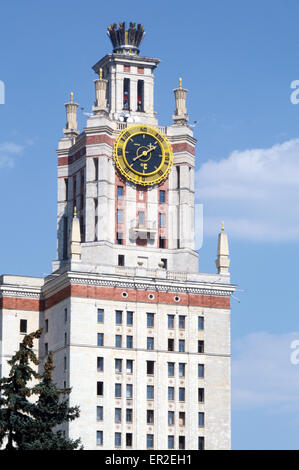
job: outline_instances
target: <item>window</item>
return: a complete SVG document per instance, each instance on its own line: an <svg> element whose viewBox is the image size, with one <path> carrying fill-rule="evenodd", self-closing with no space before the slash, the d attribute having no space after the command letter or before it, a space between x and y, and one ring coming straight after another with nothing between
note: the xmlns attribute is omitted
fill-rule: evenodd
<svg viewBox="0 0 299 470"><path fill-rule="evenodd" d="M120 348L121 348L122 344L122 336L120 335L115 335L115 347Z"/></svg>
<svg viewBox="0 0 299 470"><path fill-rule="evenodd" d="M185 340L181 339L179 341L179 352L185 352Z"/></svg>
<svg viewBox="0 0 299 470"><path fill-rule="evenodd" d="M26 333L27 331L27 320L23 319L21 319L20 322L20 333Z"/></svg>
<svg viewBox="0 0 299 470"><path fill-rule="evenodd" d="M147 448L153 448L154 442L154 435L152 434L147 434Z"/></svg>
<svg viewBox="0 0 299 470"><path fill-rule="evenodd" d="M117 186L117 199L119 200L123 199L124 191L124 187L122 186Z"/></svg>
<svg viewBox="0 0 299 470"><path fill-rule="evenodd" d="M204 427L204 413L202 412L198 412L198 426L200 427Z"/></svg>
<svg viewBox="0 0 299 470"><path fill-rule="evenodd" d="M185 412L179 412L179 425L181 426L185 426Z"/></svg>
<svg viewBox="0 0 299 470"><path fill-rule="evenodd" d="M44 347L45 345L45 355L49 354L48 353L48 343L45 343Z"/></svg>
<svg viewBox="0 0 299 470"><path fill-rule="evenodd" d="M168 435L168 449L174 449L174 435Z"/></svg>
<svg viewBox="0 0 299 470"><path fill-rule="evenodd" d="M163 269L166 269L167 271L167 259L163 258L161 258L161 262L163 263Z"/></svg>
<svg viewBox="0 0 299 470"><path fill-rule="evenodd" d="M159 193L159 203L165 203L166 201L166 195L165 190L160 190Z"/></svg>
<svg viewBox="0 0 299 470"><path fill-rule="evenodd" d="M115 445L116 447L120 447L121 445L121 434L120 432L116 432L115 435Z"/></svg>
<svg viewBox="0 0 299 470"><path fill-rule="evenodd" d="M154 327L154 313L147 313L147 327L151 328Z"/></svg>
<svg viewBox="0 0 299 470"><path fill-rule="evenodd" d="M115 370L117 373L121 373L122 371L122 359L115 359Z"/></svg>
<svg viewBox="0 0 299 470"><path fill-rule="evenodd" d="M97 371L102 372L104 369L104 358L102 357L97 357Z"/></svg>
<svg viewBox="0 0 299 470"><path fill-rule="evenodd" d="M65 308L64 311L64 320L66 324L68 318L66 317L68 317L67 312L67 308Z"/></svg>
<svg viewBox="0 0 299 470"><path fill-rule="evenodd" d="M168 351L174 351L174 339L170 338L168 338Z"/></svg>
<svg viewBox="0 0 299 470"><path fill-rule="evenodd" d="M202 403L203 401L204 403L204 389L202 388L198 388L198 402Z"/></svg>
<svg viewBox="0 0 299 470"><path fill-rule="evenodd" d="M154 411L152 410L147 410L147 424L153 424L154 422Z"/></svg>
<svg viewBox="0 0 299 470"><path fill-rule="evenodd" d="M200 316L198 318L198 330L203 330L204 328L204 317Z"/></svg>
<svg viewBox="0 0 299 470"><path fill-rule="evenodd" d="M126 447L132 447L132 433L126 433Z"/></svg>
<svg viewBox="0 0 299 470"><path fill-rule="evenodd" d="M145 223L145 215L144 211L139 211L138 214L138 223L139 227L141 225L142 227Z"/></svg>
<svg viewBox="0 0 299 470"><path fill-rule="evenodd" d="M97 337L98 337L97 341L97 345L99 346L103 346L104 344L104 334L102 333L98 333Z"/></svg>
<svg viewBox="0 0 299 470"><path fill-rule="evenodd" d="M185 363L179 363L179 376L181 377L185 377Z"/></svg>
<svg viewBox="0 0 299 470"><path fill-rule="evenodd" d="M198 343L198 353L203 353L204 351L204 342L203 340L199 340Z"/></svg>
<svg viewBox="0 0 299 470"><path fill-rule="evenodd" d="M98 421L102 421L103 419L103 406L97 406L97 419Z"/></svg>
<svg viewBox="0 0 299 470"><path fill-rule="evenodd" d="M174 425L174 411L168 411L168 425Z"/></svg>
<svg viewBox="0 0 299 470"><path fill-rule="evenodd" d="M179 436L179 449L185 449L185 436Z"/></svg>
<svg viewBox="0 0 299 470"><path fill-rule="evenodd" d="M181 316L180 314L179 319L179 328L181 329L185 329L185 316Z"/></svg>
<svg viewBox="0 0 299 470"><path fill-rule="evenodd" d="M154 386L148 385L147 386L147 399L154 399Z"/></svg>
<svg viewBox="0 0 299 470"><path fill-rule="evenodd" d="M121 232L117 232L116 237L116 242L118 245L122 245L123 243L123 233Z"/></svg>
<svg viewBox="0 0 299 470"><path fill-rule="evenodd" d="M154 373L154 366L155 362L153 361L147 361L147 375L153 375Z"/></svg>
<svg viewBox="0 0 299 470"><path fill-rule="evenodd" d="M98 381L97 384L97 395L99 396L103 396L103 387L104 385L102 381Z"/></svg>
<svg viewBox="0 0 299 470"><path fill-rule="evenodd" d="M64 338L64 344L66 347L67 343L67 334L65 331Z"/></svg>
<svg viewBox="0 0 299 470"><path fill-rule="evenodd" d="M132 374L133 372L133 360L127 360L126 365L126 371L128 374Z"/></svg>
<svg viewBox="0 0 299 470"><path fill-rule="evenodd" d="M47 318L45 321L45 332L47 333L49 330L49 325L48 327L49 323Z"/></svg>
<svg viewBox="0 0 299 470"><path fill-rule="evenodd" d="M127 325L133 325L133 312L131 311L127 311Z"/></svg>
<svg viewBox="0 0 299 470"><path fill-rule="evenodd" d="M179 390L179 401L185 401L185 389L184 387L180 387Z"/></svg>
<svg viewBox="0 0 299 470"><path fill-rule="evenodd" d="M126 422L128 423L132 423L133 419L133 410L131 408L127 408L129 409L126 409Z"/></svg>
<svg viewBox="0 0 299 470"><path fill-rule="evenodd" d="M126 398L131 399L133 398L133 385L131 384L127 384L126 387Z"/></svg>
<svg viewBox="0 0 299 470"><path fill-rule="evenodd" d="M117 223L123 223L123 209L117 209Z"/></svg>
<svg viewBox="0 0 299 470"><path fill-rule="evenodd" d="M204 438L203 436L199 436L198 439L198 450L204 450Z"/></svg>
<svg viewBox="0 0 299 470"><path fill-rule="evenodd" d="M116 310L115 315L116 318L115 319L117 325L123 324L122 323L122 311L118 310Z"/></svg>
<svg viewBox="0 0 299 470"><path fill-rule="evenodd" d="M103 431L97 431L96 437L96 441L97 445L103 445Z"/></svg>
<svg viewBox="0 0 299 470"><path fill-rule="evenodd" d="M103 323L104 321L104 310L99 308L97 311L98 321L97 319L98 323Z"/></svg>
<svg viewBox="0 0 299 470"><path fill-rule="evenodd" d="M123 87L123 109L125 110L129 110L130 108L130 79L128 78L124 78Z"/></svg>
<svg viewBox="0 0 299 470"><path fill-rule="evenodd" d="M64 371L68 370L67 369L67 359L65 355L64 357Z"/></svg>
<svg viewBox="0 0 299 470"><path fill-rule="evenodd" d="M118 266L124 266L125 264L125 256L123 255L118 255Z"/></svg>
<svg viewBox="0 0 299 470"><path fill-rule="evenodd" d="M115 408L115 423L121 423L121 408Z"/></svg>
<svg viewBox="0 0 299 470"><path fill-rule="evenodd" d="M174 327L174 315L168 315L168 327L169 329L173 329Z"/></svg>
<svg viewBox="0 0 299 470"><path fill-rule="evenodd" d="M130 349L134 348L133 347L133 336L130 336L130 335L126 337L127 348Z"/></svg>
<svg viewBox="0 0 299 470"><path fill-rule="evenodd" d="M168 387L168 400L170 401L174 401L174 387Z"/></svg>
<svg viewBox="0 0 299 470"><path fill-rule="evenodd" d="M159 226L161 227L165 227L166 223L166 218L165 213L159 213Z"/></svg>
<svg viewBox="0 0 299 470"><path fill-rule="evenodd" d="M168 375L169 377L173 377L174 375L174 363L172 362L168 362Z"/></svg>
<svg viewBox="0 0 299 470"><path fill-rule="evenodd" d="M120 383L115 383L115 398L120 398L121 396L121 390L122 384Z"/></svg>
<svg viewBox="0 0 299 470"><path fill-rule="evenodd" d="M143 112L144 110L144 81L142 80L138 80L137 85L137 111L139 112Z"/></svg>
<svg viewBox="0 0 299 470"><path fill-rule="evenodd" d="M154 338L152 337L147 337L147 350L153 350L154 348Z"/></svg>
<svg viewBox="0 0 299 470"><path fill-rule="evenodd" d="M198 377L203 378L204 376L204 364L198 364Z"/></svg>
<svg viewBox="0 0 299 470"><path fill-rule="evenodd" d="M159 238L159 248L163 248L162 249L166 248L166 241L165 237L161 236Z"/></svg>

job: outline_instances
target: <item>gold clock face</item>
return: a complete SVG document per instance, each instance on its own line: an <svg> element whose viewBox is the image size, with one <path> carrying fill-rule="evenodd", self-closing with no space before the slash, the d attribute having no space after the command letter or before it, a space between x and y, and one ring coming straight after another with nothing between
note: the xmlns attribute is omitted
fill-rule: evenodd
<svg viewBox="0 0 299 470"><path fill-rule="evenodd" d="M151 126L142 124L127 127L121 132L116 140L114 147L114 157L117 168L124 177L136 184L145 186L157 184L166 178L171 168L173 157L171 146L166 137L155 128Z"/></svg>

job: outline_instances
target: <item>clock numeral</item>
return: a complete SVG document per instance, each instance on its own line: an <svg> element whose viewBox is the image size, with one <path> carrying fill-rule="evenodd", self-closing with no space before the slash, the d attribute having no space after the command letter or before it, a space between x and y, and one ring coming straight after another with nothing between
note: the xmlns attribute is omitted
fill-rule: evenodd
<svg viewBox="0 0 299 470"><path fill-rule="evenodd" d="M129 173L130 171L131 170L127 167L124 168L125 173Z"/></svg>
<svg viewBox="0 0 299 470"><path fill-rule="evenodd" d="M120 148L117 149L117 154L118 156L122 156L122 149Z"/></svg>
<svg viewBox="0 0 299 470"><path fill-rule="evenodd" d="M164 138L157 133L156 132L155 136L161 143L164 142Z"/></svg>
<svg viewBox="0 0 299 470"><path fill-rule="evenodd" d="M127 131L127 132L124 133L120 140L124 141L128 138L129 138L131 134Z"/></svg>
<svg viewBox="0 0 299 470"><path fill-rule="evenodd" d="M143 132L147 132L147 127L140 127L140 131Z"/></svg>
<svg viewBox="0 0 299 470"><path fill-rule="evenodd" d="M163 175L163 171L161 170L160 169L158 173L161 177Z"/></svg>

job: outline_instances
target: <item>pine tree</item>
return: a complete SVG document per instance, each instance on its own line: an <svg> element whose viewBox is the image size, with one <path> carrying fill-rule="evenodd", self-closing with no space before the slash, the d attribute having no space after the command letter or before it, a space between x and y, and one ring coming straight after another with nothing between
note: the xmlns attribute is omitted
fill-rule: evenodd
<svg viewBox="0 0 299 470"><path fill-rule="evenodd" d="M37 339L41 336L42 330L37 331L25 336L20 346L20 348L8 363L11 367L9 377L0 379L0 448L7 439L6 450L23 450L31 429L34 425L33 413L35 405L29 399L33 394L33 390L27 384L33 379L39 379L40 375L30 366L30 361L39 366L39 362L33 350L33 339Z"/></svg>
<svg viewBox="0 0 299 470"><path fill-rule="evenodd" d="M79 407L69 407L68 401L68 396L71 392L71 388L59 389L53 381L52 376L54 369L52 352L48 354L47 360L44 366L44 372L39 383L33 389L33 393L39 396L33 412L34 420L34 427L31 434L30 439L25 445L26 450L76 450L80 444L80 439L72 440L64 437L61 430L55 430L55 427L62 424L73 420L79 417Z"/></svg>

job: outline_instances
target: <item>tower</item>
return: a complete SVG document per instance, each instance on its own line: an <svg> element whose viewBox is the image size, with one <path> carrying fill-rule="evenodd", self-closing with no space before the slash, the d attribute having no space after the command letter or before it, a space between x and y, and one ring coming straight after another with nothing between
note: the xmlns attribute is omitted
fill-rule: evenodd
<svg viewBox="0 0 299 470"><path fill-rule="evenodd" d="M195 250L194 215L194 193L195 141L192 130L188 125L186 102L187 90L180 85L174 89L175 105L172 126L160 126L154 108L154 72L160 59L140 56L140 47L144 32L142 25L120 23L107 28L114 49L94 65L95 100L85 128L80 133L77 127L77 108L73 93L65 105L67 122L57 149L58 161L57 259L53 263L53 273L44 279L1 277L3 350L9 355L19 337L19 330L9 341L5 335L14 328L18 329L18 318L30 322L30 329L41 325L44 330L39 352L41 360L52 350L55 363L55 379L59 385L72 386L71 404L80 404L81 417L63 429L71 437L81 437L85 449L226 449L230 447L230 297L235 287L230 283L227 235L220 233L217 257L217 274L198 273L198 254ZM8 320L13 309L17 312L17 320Z"/></svg>

